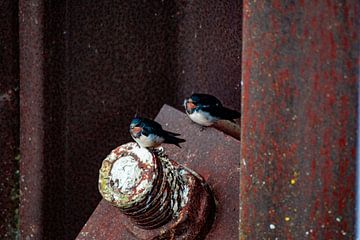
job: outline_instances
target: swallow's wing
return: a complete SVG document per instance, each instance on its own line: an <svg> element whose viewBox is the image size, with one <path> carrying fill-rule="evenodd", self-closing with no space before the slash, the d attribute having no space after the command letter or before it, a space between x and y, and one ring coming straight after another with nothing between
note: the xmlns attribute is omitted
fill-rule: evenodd
<svg viewBox="0 0 360 240"><path fill-rule="evenodd" d="M143 119L144 126L143 129L143 134L147 136L151 133L155 134L159 136L164 137L171 136L169 137L179 136L180 134L164 130L160 124L152 120L148 119Z"/></svg>
<svg viewBox="0 0 360 240"><path fill-rule="evenodd" d="M224 107L204 107L203 110L209 112L210 115L215 117L217 118L224 119L232 121L235 119L240 118L240 113L234 110Z"/></svg>
<svg viewBox="0 0 360 240"><path fill-rule="evenodd" d="M145 118L143 120L144 125L156 131L157 130L162 130L162 126L158 123L152 120Z"/></svg>
<svg viewBox="0 0 360 240"><path fill-rule="evenodd" d="M203 106L201 109L205 112L207 112L212 116L216 118L221 118L222 114L221 112L221 108L213 106Z"/></svg>
<svg viewBox="0 0 360 240"><path fill-rule="evenodd" d="M214 96L206 94L200 94L196 93L191 96L195 98L196 98L201 105L208 107L221 107L222 105L219 99L218 99Z"/></svg>
<svg viewBox="0 0 360 240"><path fill-rule="evenodd" d="M174 136L180 136L181 134L168 131L164 130L163 131L163 132L169 135Z"/></svg>
<svg viewBox="0 0 360 240"><path fill-rule="evenodd" d="M158 135L158 133L162 131L162 128L160 124L152 120L146 118L142 118L142 134L146 136L153 133Z"/></svg>

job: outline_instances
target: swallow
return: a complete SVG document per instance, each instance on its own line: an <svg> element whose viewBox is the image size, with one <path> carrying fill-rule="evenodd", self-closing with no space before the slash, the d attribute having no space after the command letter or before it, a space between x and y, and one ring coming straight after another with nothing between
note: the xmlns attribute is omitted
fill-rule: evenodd
<svg viewBox="0 0 360 240"><path fill-rule="evenodd" d="M181 134L171 132L164 130L160 124L152 120L146 118L136 117L131 120L130 126L130 133L132 137L141 147L148 148L155 148L159 146L163 143L173 144L181 148L180 143L185 142L185 140L177 137Z"/></svg>
<svg viewBox="0 0 360 240"><path fill-rule="evenodd" d="M240 113L234 110L224 107L220 101L215 97L211 95L195 93L188 98L184 99L184 105L186 113L192 121L200 125L205 126L209 126L213 125L216 121L221 120L228 120L235 123L234 119L240 118Z"/></svg>

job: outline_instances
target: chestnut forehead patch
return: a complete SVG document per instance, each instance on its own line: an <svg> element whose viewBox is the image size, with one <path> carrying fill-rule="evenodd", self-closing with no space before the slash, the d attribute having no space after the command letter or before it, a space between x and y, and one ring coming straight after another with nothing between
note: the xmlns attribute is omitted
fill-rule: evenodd
<svg viewBox="0 0 360 240"><path fill-rule="evenodd" d="M136 134L137 133L138 133L143 129L140 127L134 127L132 130L132 132Z"/></svg>
<svg viewBox="0 0 360 240"><path fill-rule="evenodd" d="M193 103L192 102L188 102L187 105L188 110L189 109L193 109L196 108L196 105Z"/></svg>

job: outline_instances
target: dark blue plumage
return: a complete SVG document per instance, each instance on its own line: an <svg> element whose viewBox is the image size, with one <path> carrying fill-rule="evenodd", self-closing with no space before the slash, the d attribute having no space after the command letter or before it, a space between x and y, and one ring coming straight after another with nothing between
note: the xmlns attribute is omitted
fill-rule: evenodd
<svg viewBox="0 0 360 240"><path fill-rule="evenodd" d="M215 97L211 95L195 93L190 97L185 99L184 104L185 110L190 119L195 122L203 126L210 126L219 120L228 120L234 122L234 119L240 118L240 113L234 110L224 107L220 101Z"/></svg>
<svg viewBox="0 0 360 240"><path fill-rule="evenodd" d="M179 147L182 147L178 144L186 140L176 137L181 134L171 132L164 130L160 124L152 120L146 118L136 117L132 119L130 126L130 133L133 139L141 146L147 148L154 148L159 146L163 143L173 144Z"/></svg>

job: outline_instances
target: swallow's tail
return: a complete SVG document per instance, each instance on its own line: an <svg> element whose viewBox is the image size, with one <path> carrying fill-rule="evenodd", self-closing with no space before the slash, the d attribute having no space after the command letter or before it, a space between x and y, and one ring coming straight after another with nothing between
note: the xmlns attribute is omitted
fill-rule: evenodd
<svg viewBox="0 0 360 240"><path fill-rule="evenodd" d="M181 134L168 131L164 130L163 131L163 132L171 136L180 136Z"/></svg>
<svg viewBox="0 0 360 240"><path fill-rule="evenodd" d="M179 138L171 135L167 135L165 138L165 139L164 143L173 144L174 144L180 148L182 147L178 144L184 142L187 140Z"/></svg>
<svg viewBox="0 0 360 240"><path fill-rule="evenodd" d="M224 107L223 108L221 112L221 116L222 114L221 118L224 119L229 120L233 122L234 122L234 119L237 119L241 117L241 116L240 112Z"/></svg>

